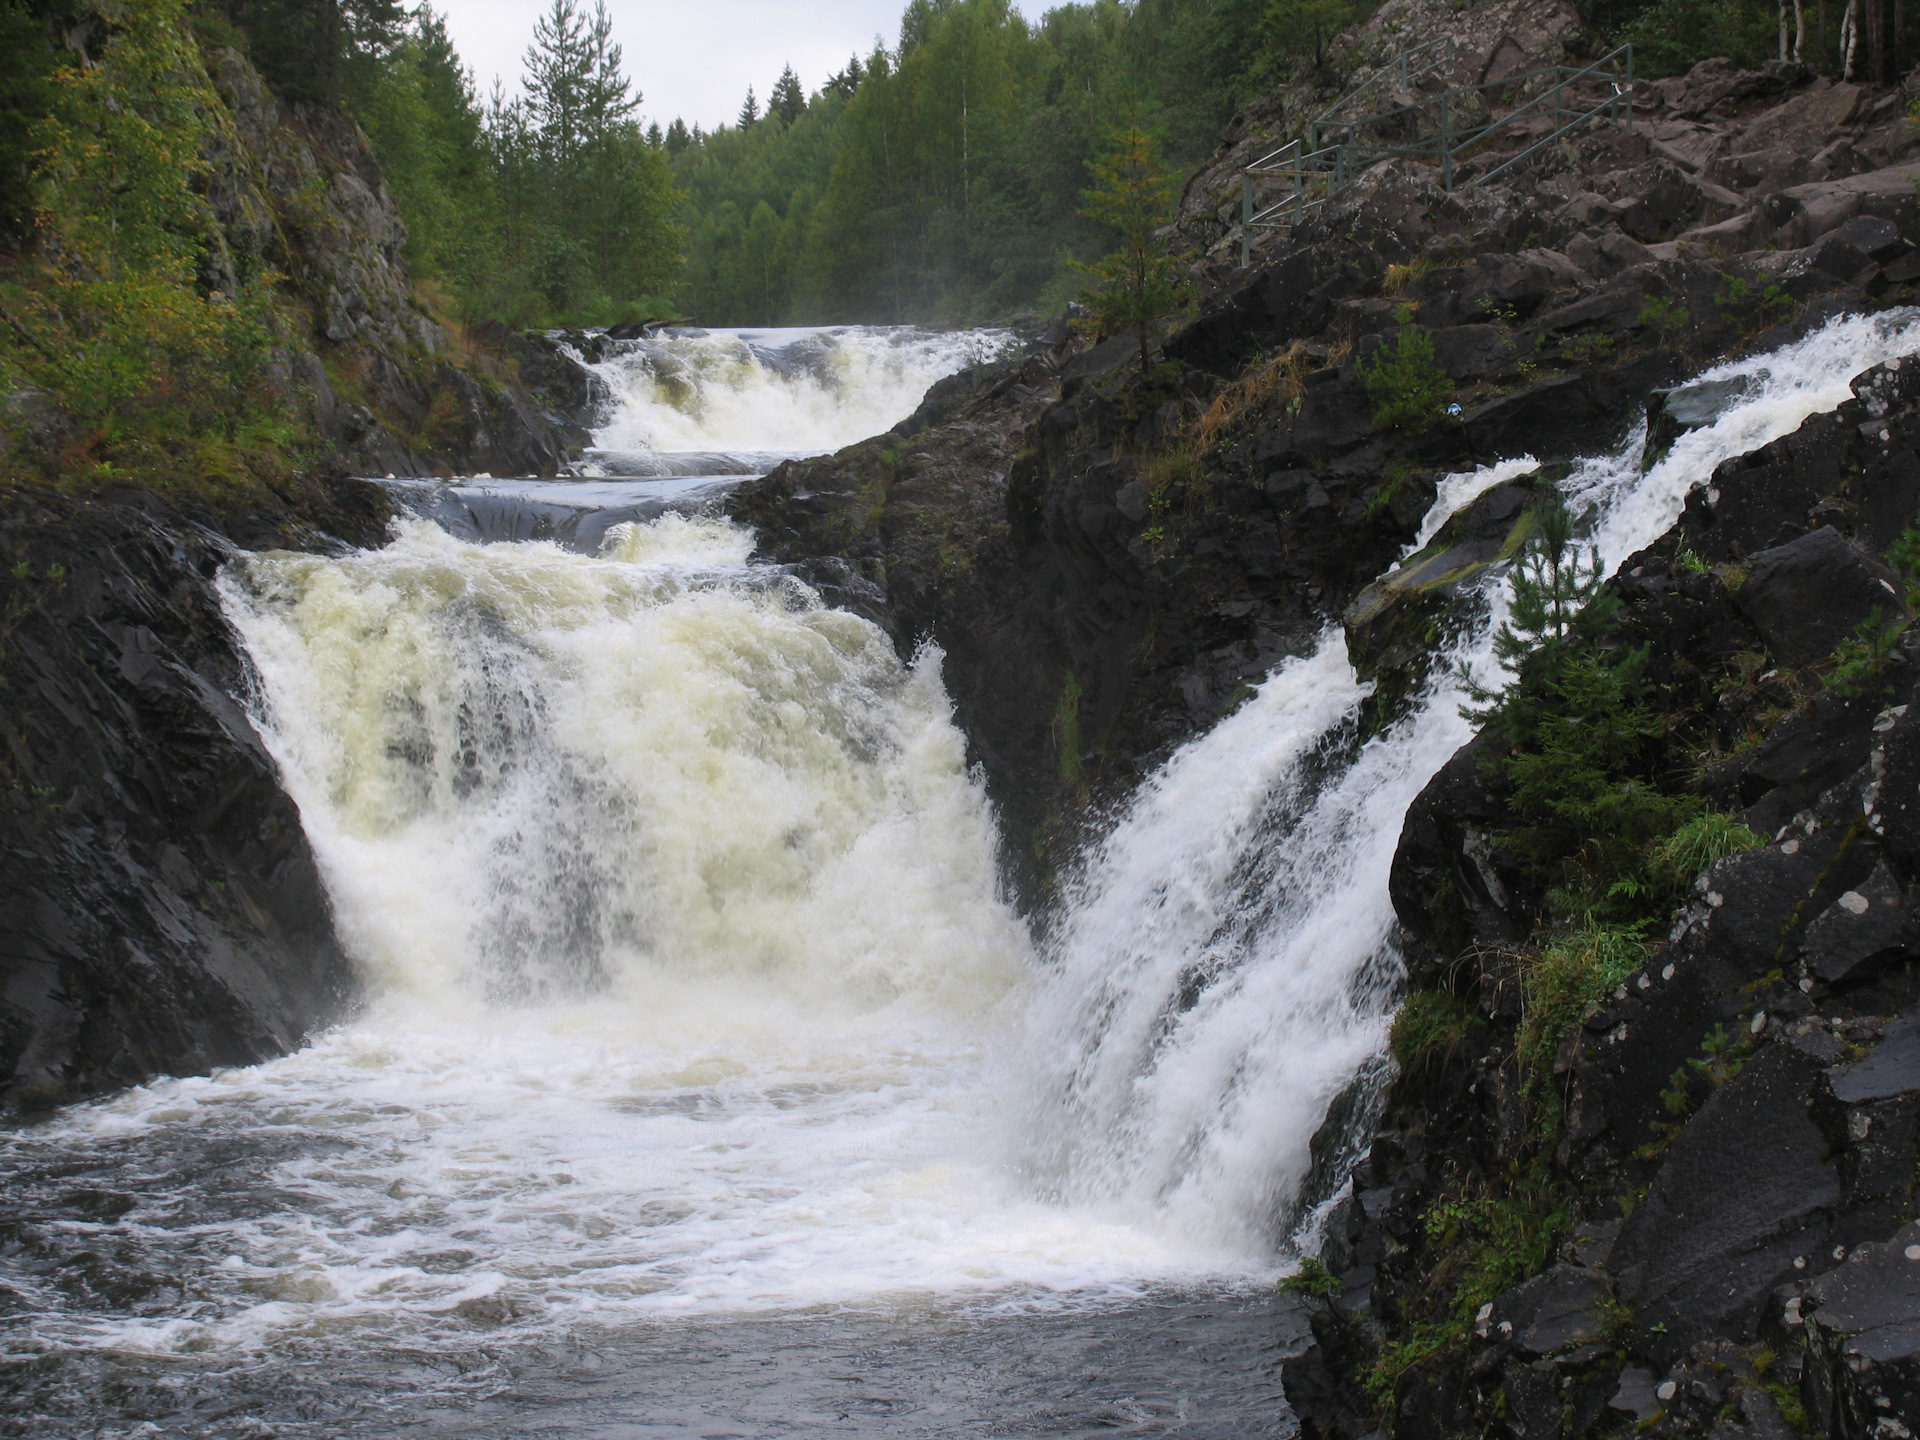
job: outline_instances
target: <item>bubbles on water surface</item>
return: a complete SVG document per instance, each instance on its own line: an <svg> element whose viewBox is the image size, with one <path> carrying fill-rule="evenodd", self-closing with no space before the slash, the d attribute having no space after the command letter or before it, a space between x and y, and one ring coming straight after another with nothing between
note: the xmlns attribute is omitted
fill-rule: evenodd
<svg viewBox="0 0 1920 1440"><path fill-rule="evenodd" d="M934 654L903 667L880 632L749 559L752 537L722 521L674 515L610 528L595 556L538 543L480 546L413 524L379 553L256 557L229 575L227 601L263 682L262 724L324 868L342 932L373 983L367 1013L299 1053L246 1071L151 1084L9 1136L8 1352L32 1358L67 1346L239 1367L292 1355L363 1354L366 1376L404 1354L466 1358L481 1346L570 1344L600 1328L733 1315L1015 1304L1028 1314L1091 1300L1139 1305L1151 1286L1266 1281L1311 1189L1316 1129L1333 1105L1364 1121L1364 1076L1381 1051L1397 962L1385 878L1406 804L1467 734L1443 665L1430 693L1383 734L1361 733L1362 699L1336 631L1154 775L1084 865L1038 959L996 887L991 820L949 715ZM1762 383L1643 475L1636 444L1576 468L1566 483L1611 564L1654 537L1714 465L1839 402L1859 368L1920 347L1911 316L1843 321L1750 366ZM1453 478L1423 534L1504 472Z"/></svg>

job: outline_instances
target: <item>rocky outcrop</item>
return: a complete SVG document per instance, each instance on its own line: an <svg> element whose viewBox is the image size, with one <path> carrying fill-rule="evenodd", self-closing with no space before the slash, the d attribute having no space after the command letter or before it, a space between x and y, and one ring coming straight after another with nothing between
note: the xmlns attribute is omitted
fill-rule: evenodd
<svg viewBox="0 0 1920 1440"><path fill-rule="evenodd" d="M1361 597L1402 553L1445 474L1526 456L1543 466L1614 447L1661 394L1650 457L1727 398L1672 387L1726 354L1776 345L1846 308L1872 307L1907 293L1888 264L1920 238L1911 191L1855 176L1834 228L1871 219L1893 233L1814 234L1796 248L1725 257L1690 231L1713 211L1694 169L1674 159L1646 126L1595 132L1494 184L1445 191L1431 168L1401 161L1376 167L1304 227L1262 243L1251 268L1203 267L1204 297L1143 377L1129 336L1081 351L1061 326L1019 359L938 386L921 413L892 433L827 459L797 463L736 491L727 509L760 529L763 556L801 565L828 595L886 623L906 654L928 638L943 647L958 717L975 744L1030 897L1086 806L1125 788L1168 747L1233 707L1281 659L1306 652L1353 606L1354 653L1390 708L1424 658L1423 606L1446 599L1446 577L1490 562L1512 540L1510 516L1462 517L1423 564ZM1709 66L1661 95L1695 132L1774 117L1774 129L1873 116L1878 98L1849 107L1800 104L1815 89ZM1401 353L1427 353L1432 410L1382 424L1394 381L1377 367ZM1762 212L1784 193L1763 179L1745 194Z"/></svg>
<svg viewBox="0 0 1920 1440"><path fill-rule="evenodd" d="M346 114L323 106L281 103L239 51L220 46L207 53L209 73L227 112L211 152L204 186L215 242L203 265L203 280L213 289L234 289L237 276L273 271L311 325L276 357L269 380L336 452L341 467L360 474L428 475L438 473L555 474L586 438L569 417L535 403L511 356L472 350L456 364L447 333L417 296L402 257L407 235L365 137Z"/></svg>
<svg viewBox="0 0 1920 1440"><path fill-rule="evenodd" d="M1534 994L1532 937L1544 899L1505 844L1514 823L1487 735L1454 757L1411 808L1394 865L1392 899L1408 933L1416 1004L1460 1007L1462 1043L1410 1056L1388 1097L1380 1135L1336 1215L1341 1291L1315 1318L1316 1347L1287 1368L1307 1436L1599 1436L1608 1434L1896 1436L1919 1420L1920 1309L1920 933L1912 919L1920 876L1920 629L1913 628L1837 689L1821 685L1837 647L1876 614L1896 632L1907 618L1903 584L1884 558L1920 506L1920 368L1894 361L1857 379L1852 401L1714 472L1667 535L1627 562L1614 585L1622 606L1610 644L1644 649L1669 754L1724 754L1699 770L1699 786L1766 842L1721 859L1698 878L1667 937L1551 1042L1549 1073L1527 1070L1518 1048ZM1461 1259L1449 1245L1514 1245L1477 1263L1506 1265L1507 1287L1460 1324ZM1515 1231L1490 1243L1482 1226L1497 1193Z"/></svg>
<svg viewBox="0 0 1920 1440"><path fill-rule="evenodd" d="M33 1110L166 1073L195 1073L279 1055L348 1010L356 991L297 812L242 707L248 684L243 657L213 589L218 569L237 553L206 512L196 519L135 490L106 491L88 500L13 489L0 507L0 698L7 720L0 746L0 1110ZM316 516L344 540L377 542L391 509L374 487L340 481ZM244 525L255 543L327 543L323 535L255 517Z"/></svg>

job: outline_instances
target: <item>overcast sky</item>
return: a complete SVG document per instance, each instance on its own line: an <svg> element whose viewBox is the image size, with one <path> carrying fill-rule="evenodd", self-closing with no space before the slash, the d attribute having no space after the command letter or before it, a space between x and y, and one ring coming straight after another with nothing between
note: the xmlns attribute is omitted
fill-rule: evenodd
<svg viewBox="0 0 1920 1440"><path fill-rule="evenodd" d="M750 84L763 102L784 65L792 64L807 92L815 90L855 52L866 55L878 34L890 48L895 43L903 0L608 0L616 40L623 46L627 71L644 96L640 113L665 125L677 115L708 128L734 119ZM456 45L471 68L483 99L497 74L513 94L536 16L546 9L551 0L434 0L436 9L445 11ZM1034 17L1048 7L1039 0L1019 0L1018 9Z"/></svg>

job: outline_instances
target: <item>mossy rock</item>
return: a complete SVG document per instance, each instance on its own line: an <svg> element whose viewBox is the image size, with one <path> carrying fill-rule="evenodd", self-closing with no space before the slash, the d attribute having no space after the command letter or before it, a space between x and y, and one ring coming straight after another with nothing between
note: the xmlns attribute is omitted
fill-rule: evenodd
<svg viewBox="0 0 1920 1440"><path fill-rule="evenodd" d="M1432 656L1481 604L1482 577L1491 568L1511 562L1533 531L1533 499L1554 478L1544 469L1493 487L1451 517L1429 544L1363 591L1343 616L1350 660L1361 679L1374 681L1382 720L1391 719L1421 687L1431 668Z"/></svg>

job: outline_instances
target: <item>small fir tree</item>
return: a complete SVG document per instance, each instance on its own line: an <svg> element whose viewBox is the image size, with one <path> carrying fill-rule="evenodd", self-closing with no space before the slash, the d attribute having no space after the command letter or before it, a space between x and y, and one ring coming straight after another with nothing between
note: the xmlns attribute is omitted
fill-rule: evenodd
<svg viewBox="0 0 1920 1440"><path fill-rule="evenodd" d="M807 105L804 93L791 65L784 68L771 93L767 111L769 118L777 116L784 125L791 126L805 112Z"/></svg>
<svg viewBox="0 0 1920 1440"><path fill-rule="evenodd" d="M830 76L823 88L825 92L839 95L843 98L851 98L864 78L864 71L860 57L856 53L850 59L845 69Z"/></svg>
<svg viewBox="0 0 1920 1440"><path fill-rule="evenodd" d="M760 114L758 102L753 88L750 86L738 116L738 127L743 130L750 128L758 121Z"/></svg>
<svg viewBox="0 0 1920 1440"><path fill-rule="evenodd" d="M679 155L692 144L692 137L683 119L676 117L667 128L665 138L665 145L669 155Z"/></svg>
<svg viewBox="0 0 1920 1440"><path fill-rule="evenodd" d="M1088 164L1096 184L1083 193L1082 215L1111 228L1118 237L1118 246L1094 264L1075 266L1093 278L1081 294L1100 336L1109 337L1137 327L1141 375L1149 373L1151 351L1163 320L1186 301L1190 287L1179 258L1168 252L1156 233L1168 218L1172 203L1170 188L1160 167L1157 140L1131 116L1113 135L1111 151Z"/></svg>
<svg viewBox="0 0 1920 1440"><path fill-rule="evenodd" d="M1382 344L1370 359L1361 361L1356 368L1375 405L1374 422L1378 428L1399 428L1419 432L1442 421L1453 388L1443 368L1439 365L1429 331L1413 323L1411 306L1402 308L1399 332Z"/></svg>
<svg viewBox="0 0 1920 1440"><path fill-rule="evenodd" d="M1534 532L1508 578L1510 593L1509 615L1494 637L1494 657L1510 678L1500 690L1485 689L1469 672L1463 672L1471 697L1483 708L1469 711L1471 718L1486 720L1510 708L1508 702L1519 699L1527 682L1556 667L1578 629L1590 633L1605 626L1618 610L1618 600L1604 588L1605 573L1597 547L1589 547L1584 558L1574 536L1576 519L1557 490L1548 490L1533 511Z"/></svg>

